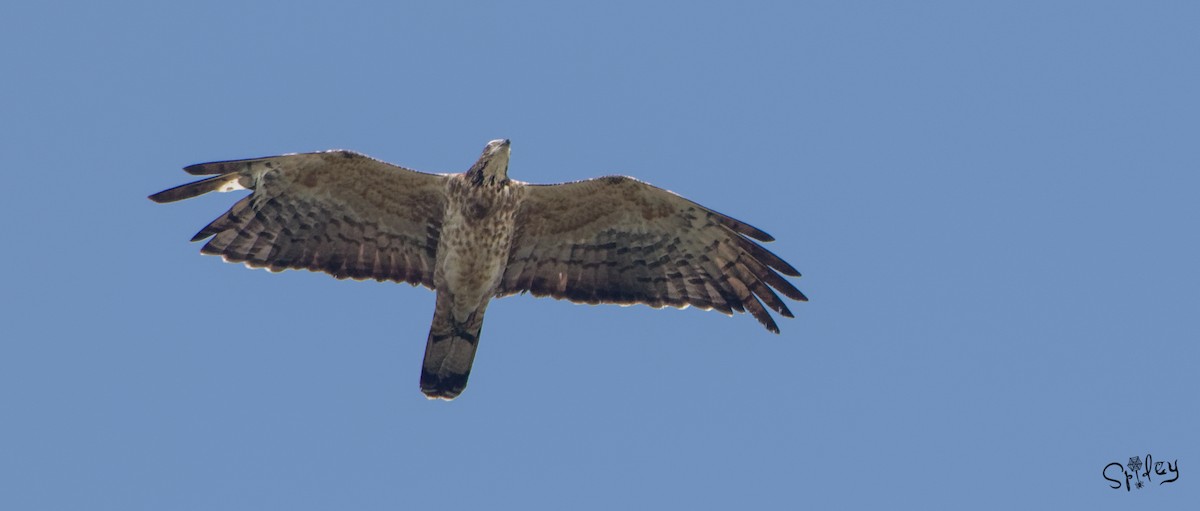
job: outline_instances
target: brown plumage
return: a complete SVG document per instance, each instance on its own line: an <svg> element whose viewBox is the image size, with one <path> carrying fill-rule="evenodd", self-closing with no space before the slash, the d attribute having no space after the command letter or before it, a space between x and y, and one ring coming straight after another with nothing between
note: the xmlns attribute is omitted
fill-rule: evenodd
<svg viewBox="0 0 1200 511"><path fill-rule="evenodd" d="M725 313L748 312L773 333L779 330L767 307L788 318L793 315L775 291L797 301L807 298L781 275L800 276L793 267L755 242L773 241L765 232L666 191L627 177L615 176L555 185L531 185L508 179L509 141L490 141L479 160L466 173L445 175L420 173L345 150L199 164L184 169L191 174L213 176L149 196L156 202L174 202L213 191L254 190L194 236L193 241L209 239L201 252L275 271L302 269L325 272L339 278L387 280L427 286L438 293L422 371L421 390L430 398L454 399L465 388L478 343L483 317L490 299L524 292L589 304L610 303L714 309Z"/></svg>

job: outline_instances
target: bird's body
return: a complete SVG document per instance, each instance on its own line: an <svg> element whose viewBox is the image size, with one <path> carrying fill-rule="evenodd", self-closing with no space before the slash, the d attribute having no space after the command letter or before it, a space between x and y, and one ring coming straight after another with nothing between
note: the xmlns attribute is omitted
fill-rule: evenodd
<svg viewBox="0 0 1200 511"><path fill-rule="evenodd" d="M293 268L327 272L339 278L389 280L427 286L438 293L421 376L421 390L430 398L454 399L465 388L476 351L486 307L492 298L525 292L586 303L643 303L651 306L700 307L725 312L751 312L768 330L779 332L763 303L784 316L792 315L771 287L795 300L807 299L775 271L798 277L793 267L748 238L769 242L772 238L758 229L631 178L617 176L557 185L531 185L508 179L509 141L490 141L479 160L464 174L439 175L415 172L348 151L333 151L201 164L185 168L189 173L215 176L151 195L156 202L173 202L212 191L255 190L195 235L193 242L212 237L201 251L274 271Z"/></svg>
<svg viewBox="0 0 1200 511"><path fill-rule="evenodd" d="M437 291L435 314L428 339L421 379L421 389L427 396L451 399L464 390L476 350L484 314L491 298L495 296L505 268L514 232L514 217L522 189L509 181L473 183L466 174L448 178L448 201L434 271L434 287Z"/></svg>
<svg viewBox="0 0 1200 511"><path fill-rule="evenodd" d="M450 303L455 314L466 313L487 302L494 295L503 273L514 232L514 217L523 189L509 184L493 185L471 185L464 179L455 177L448 181L448 203L438 250L442 256L437 259L434 276L435 290L454 289L455 295Z"/></svg>

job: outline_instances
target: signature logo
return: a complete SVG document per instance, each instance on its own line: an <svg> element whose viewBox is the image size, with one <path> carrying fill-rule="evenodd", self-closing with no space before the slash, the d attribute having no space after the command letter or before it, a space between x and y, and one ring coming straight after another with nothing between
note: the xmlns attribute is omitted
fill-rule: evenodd
<svg viewBox="0 0 1200 511"><path fill-rule="evenodd" d="M1152 483L1157 476L1160 485L1177 481L1179 477L1179 467L1178 460L1165 462L1161 461L1155 462L1149 453L1143 459L1136 456L1130 457L1128 463L1112 462L1105 466L1102 472L1103 477L1111 483L1110 488L1119 490L1123 485L1128 492L1135 488L1140 490L1147 484Z"/></svg>

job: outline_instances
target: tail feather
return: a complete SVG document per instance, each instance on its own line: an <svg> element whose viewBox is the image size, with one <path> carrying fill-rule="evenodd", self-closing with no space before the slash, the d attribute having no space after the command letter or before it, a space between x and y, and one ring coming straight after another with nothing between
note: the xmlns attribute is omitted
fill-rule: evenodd
<svg viewBox="0 0 1200 511"><path fill-rule="evenodd" d="M422 392L430 399L438 399L451 400L461 394L466 387L475 355L482 326L483 312L482 308L469 316L465 321L456 321L451 315L448 307L439 307L436 311L429 335L421 374L420 385Z"/></svg>

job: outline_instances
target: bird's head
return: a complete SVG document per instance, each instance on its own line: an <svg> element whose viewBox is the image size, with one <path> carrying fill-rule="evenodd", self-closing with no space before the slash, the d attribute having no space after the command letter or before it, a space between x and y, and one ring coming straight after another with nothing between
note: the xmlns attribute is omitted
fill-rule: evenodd
<svg viewBox="0 0 1200 511"><path fill-rule="evenodd" d="M489 142L485 147L480 157L467 173L472 182L476 184L497 184L508 180L507 173L510 151L510 141L506 139L497 139Z"/></svg>

